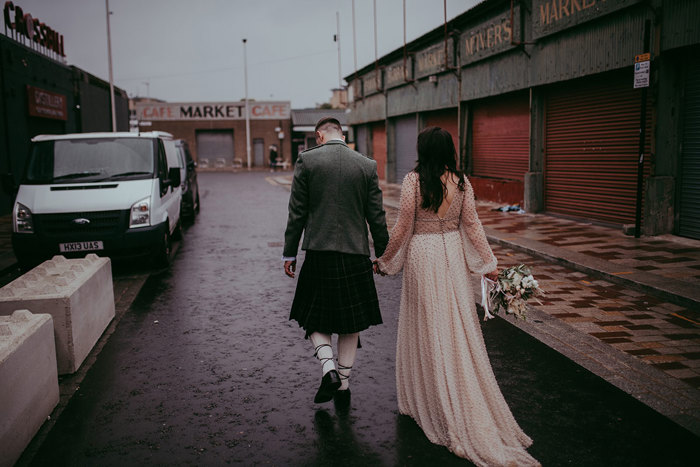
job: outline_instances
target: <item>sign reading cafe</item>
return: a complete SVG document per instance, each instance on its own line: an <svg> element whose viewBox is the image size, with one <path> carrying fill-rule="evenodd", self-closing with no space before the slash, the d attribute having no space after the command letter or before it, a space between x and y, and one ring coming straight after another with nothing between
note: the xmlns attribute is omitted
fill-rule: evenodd
<svg viewBox="0 0 700 467"><path fill-rule="evenodd" d="M153 120L157 121L168 120L238 120L245 119L245 102L236 102L232 103L141 103L136 105L136 109L139 120L144 121ZM250 102L249 106L250 112L250 119L290 119L290 102L265 102Z"/></svg>

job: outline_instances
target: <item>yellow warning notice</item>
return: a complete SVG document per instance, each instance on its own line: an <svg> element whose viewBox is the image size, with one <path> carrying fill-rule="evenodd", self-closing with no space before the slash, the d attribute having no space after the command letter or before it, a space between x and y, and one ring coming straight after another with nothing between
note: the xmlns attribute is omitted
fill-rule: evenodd
<svg viewBox="0 0 700 467"><path fill-rule="evenodd" d="M636 55L635 58L635 63L637 63L645 61L650 61L650 53L646 53L644 54Z"/></svg>

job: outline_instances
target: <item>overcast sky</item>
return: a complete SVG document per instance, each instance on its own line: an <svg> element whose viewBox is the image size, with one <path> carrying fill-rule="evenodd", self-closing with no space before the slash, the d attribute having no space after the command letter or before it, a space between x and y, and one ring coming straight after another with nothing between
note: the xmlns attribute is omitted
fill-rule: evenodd
<svg viewBox="0 0 700 467"><path fill-rule="evenodd" d="M247 38L248 94L251 99L291 101L293 108L313 107L330 99L331 89L339 86L337 43L332 41L336 30L336 11L340 17L341 74L346 77L355 70L353 51L352 0L110 0L113 62L115 84L128 92L130 96L148 96L173 102L236 101L245 98L242 38ZM106 80L108 76L105 0L11 0L18 6L64 36L67 62ZM403 0L377 0L377 44L379 57L403 45ZM443 0L406 0L408 42L443 24ZM375 56L373 10L374 0L355 0L357 68L361 68L373 61ZM447 19L451 19L473 7L480 0L447 0Z"/></svg>

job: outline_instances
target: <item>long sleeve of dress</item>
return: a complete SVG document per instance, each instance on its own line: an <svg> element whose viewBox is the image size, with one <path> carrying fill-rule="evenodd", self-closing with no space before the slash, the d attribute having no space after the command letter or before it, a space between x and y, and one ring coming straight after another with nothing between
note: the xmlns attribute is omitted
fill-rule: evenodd
<svg viewBox="0 0 700 467"><path fill-rule="evenodd" d="M379 267L383 273L392 275L398 273L403 267L409 243L413 234L414 228L416 209L416 201L418 186L418 178L416 172L411 172L405 176L402 185L398 218L391 232L389 242L383 254L378 260Z"/></svg>
<svg viewBox="0 0 700 467"><path fill-rule="evenodd" d="M372 238L374 245L374 249L376 257L381 256L384 252L389 239L389 235L387 229L385 212L383 206L383 197L381 189L379 187L377 172L375 168L369 183L368 203L365 216L369 225Z"/></svg>
<svg viewBox="0 0 700 467"><path fill-rule="evenodd" d="M497 261L490 247L483 228L477 214L473 188L467 179L465 182L465 190L461 216L460 231L469 269L473 272L479 274L486 274L496 269L497 265Z"/></svg>

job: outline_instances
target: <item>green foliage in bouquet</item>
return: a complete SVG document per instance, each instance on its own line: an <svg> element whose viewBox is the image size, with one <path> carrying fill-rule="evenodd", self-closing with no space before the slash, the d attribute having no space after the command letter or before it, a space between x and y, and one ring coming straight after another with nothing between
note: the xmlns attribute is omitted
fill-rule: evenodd
<svg viewBox="0 0 700 467"><path fill-rule="evenodd" d="M490 299L493 306L493 311L497 313L501 310L514 315L518 318L526 319L526 304L527 300L532 299L541 304L539 297L545 294L533 276L531 270L528 266L522 264L502 270L499 275L494 287L490 293Z"/></svg>

